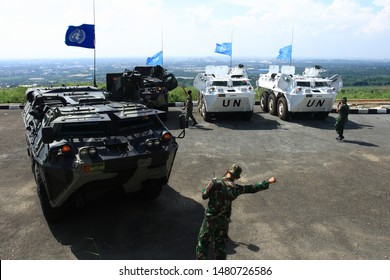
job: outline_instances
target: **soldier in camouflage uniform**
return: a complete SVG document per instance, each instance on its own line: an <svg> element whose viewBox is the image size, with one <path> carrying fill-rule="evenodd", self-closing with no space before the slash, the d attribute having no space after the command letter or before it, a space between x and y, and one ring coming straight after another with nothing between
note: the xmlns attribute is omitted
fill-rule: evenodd
<svg viewBox="0 0 390 280"><path fill-rule="evenodd" d="M340 136L335 139L339 140L343 140L344 138L344 136L343 136L345 124L348 120L349 109L349 105L347 103L347 99L348 98L344 97L342 99L337 105L336 111L337 111L339 115L337 119L336 118L335 129L338 134Z"/></svg>
<svg viewBox="0 0 390 280"><path fill-rule="evenodd" d="M222 178L214 178L202 191L202 199L209 199L208 206L205 211L205 215L198 237L198 243L196 249L196 257L198 260L207 259L209 245L212 240L216 259L225 260L226 258L226 244L228 237L228 232L231 213L232 201L236 199L239 195L246 193L255 193L269 188L269 184L275 183L276 179L272 176L268 181L258 182L256 184L242 185L235 184L235 180L240 178L242 170L237 164L233 164Z"/></svg>
<svg viewBox="0 0 390 280"><path fill-rule="evenodd" d="M197 124L197 123L193 115L193 106L192 95L192 91L190 90L186 91L184 87L182 87L184 92L187 94L187 98L184 107L181 109L186 110L186 117L187 123L191 117L192 121L193 119L193 126L196 126Z"/></svg>

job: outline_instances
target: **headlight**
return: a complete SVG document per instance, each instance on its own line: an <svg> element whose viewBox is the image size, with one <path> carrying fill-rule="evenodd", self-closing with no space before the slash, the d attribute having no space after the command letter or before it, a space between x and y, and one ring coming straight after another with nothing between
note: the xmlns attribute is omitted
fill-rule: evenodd
<svg viewBox="0 0 390 280"><path fill-rule="evenodd" d="M89 150L89 154L91 157L95 157L97 154L97 149L95 147L91 147Z"/></svg>
<svg viewBox="0 0 390 280"><path fill-rule="evenodd" d="M80 158L84 159L87 158L93 158L97 156L98 154L97 149L94 147L84 147L79 150L79 154Z"/></svg>
<svg viewBox="0 0 390 280"><path fill-rule="evenodd" d="M82 149L79 151L80 158L81 157L82 158L86 158L88 155L88 149L86 148Z"/></svg>
<svg viewBox="0 0 390 280"><path fill-rule="evenodd" d="M158 139L157 139L153 141L153 145L155 146L159 146L161 143L162 142Z"/></svg>
<svg viewBox="0 0 390 280"><path fill-rule="evenodd" d="M161 145L161 140L157 138L152 138L154 139L147 139L145 142L146 147L149 149L153 148L158 147Z"/></svg>
<svg viewBox="0 0 390 280"><path fill-rule="evenodd" d="M145 143L148 148L152 148L153 146L153 141L149 139L150 140L145 141L147 142Z"/></svg>

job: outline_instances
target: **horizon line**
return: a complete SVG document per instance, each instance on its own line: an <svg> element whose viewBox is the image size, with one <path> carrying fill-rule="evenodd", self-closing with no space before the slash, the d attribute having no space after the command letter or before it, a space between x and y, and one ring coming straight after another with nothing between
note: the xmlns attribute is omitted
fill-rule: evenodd
<svg viewBox="0 0 390 280"><path fill-rule="evenodd" d="M351 58L329 57L297 57L292 59L292 61L297 60L335 60L358 61L390 61L390 58ZM93 60L93 57L84 57L49 57L21 58L0 58L0 61L20 61L24 60L28 61L45 60L80 60L78 59L87 60ZM219 61L224 60L224 58L216 56L164 56L165 59L183 59L187 60L194 59L213 59ZM249 56L238 56L232 60L236 61L240 59L247 59L266 60L269 62L279 61L274 57ZM113 57L105 56L95 58L98 60L101 59L132 59L147 60L142 56L111 56ZM280 61L281 63L284 61Z"/></svg>

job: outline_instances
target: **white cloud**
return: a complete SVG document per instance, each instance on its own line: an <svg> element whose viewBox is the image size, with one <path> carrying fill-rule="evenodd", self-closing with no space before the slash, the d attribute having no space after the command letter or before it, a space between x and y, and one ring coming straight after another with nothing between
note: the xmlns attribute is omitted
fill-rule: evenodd
<svg viewBox="0 0 390 280"><path fill-rule="evenodd" d="M98 56L149 56L161 50L163 33L164 53L168 56L207 56L214 55L215 43L229 41L233 29L233 56L248 56L271 57L276 56L279 48L290 43L293 28L294 40L293 57L365 57L390 58L390 54L387 48L390 38L390 0L376 0L369 2L362 0L302 0L298 1L282 0L217 0L213 1L203 0L194 1L184 0L146 0L140 1L114 0L108 1L96 0L96 39ZM0 21L0 35L2 39L2 48L0 58L17 57L68 57L89 56L92 51L64 45L64 37L67 26L93 22L92 0L37 0L33 1L21 0L1 2L0 7L3 12ZM367 45L372 52L367 54Z"/></svg>
<svg viewBox="0 0 390 280"><path fill-rule="evenodd" d="M383 33L381 32L387 33L387 36L390 36L390 1L388 0L380 0L376 1L373 1L373 4L382 8L377 14L371 18L368 24L364 29L363 31L371 34L374 33Z"/></svg>

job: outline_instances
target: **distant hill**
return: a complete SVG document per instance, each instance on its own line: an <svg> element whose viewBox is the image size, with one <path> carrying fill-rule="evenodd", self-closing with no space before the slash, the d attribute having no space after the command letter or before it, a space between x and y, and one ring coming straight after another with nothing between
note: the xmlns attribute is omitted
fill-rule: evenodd
<svg viewBox="0 0 390 280"><path fill-rule="evenodd" d="M93 78L93 59L72 59L43 60L20 60L0 61L0 87L12 87L21 85L30 86L45 86L67 84L92 84ZM343 76L344 86L390 86L390 61L386 60L382 61L355 60L303 59L295 59L292 64L296 67L296 72L301 73L305 67L316 65L320 65L328 71L328 75L339 74ZM207 65L225 65L229 63L228 58L216 58L212 57L198 58L164 58L164 67L177 76L180 84L188 86L192 84L192 80L196 75L200 71ZM102 58L97 60L96 77L96 81L101 84L105 84L106 73L113 72L121 72L127 69L131 69L136 66L145 64L145 59L141 58ZM270 64L283 64L274 59L252 58L235 58L232 64L236 65L240 63L244 64L253 83L254 84L259 74L262 69L267 69Z"/></svg>

